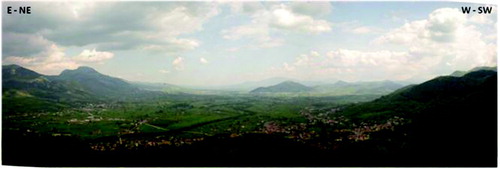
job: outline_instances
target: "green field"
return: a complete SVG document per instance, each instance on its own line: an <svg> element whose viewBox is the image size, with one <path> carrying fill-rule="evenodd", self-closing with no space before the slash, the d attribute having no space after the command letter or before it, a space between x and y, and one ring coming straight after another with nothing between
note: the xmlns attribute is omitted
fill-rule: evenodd
<svg viewBox="0 0 500 169"><path fill-rule="evenodd" d="M56 111L20 113L9 112L4 118L5 130L37 135L49 135L55 137L77 137L86 142L102 145L107 143L98 141L104 140L115 143L122 138L145 138L155 141L155 145L162 142L176 143L186 139L192 140L194 138L201 140L205 137L217 135L227 135L233 137L249 133L264 133L275 132L285 134L287 138L295 138L294 134L302 132L312 135L323 130L320 126L328 124L327 119L338 119L334 114L329 114L327 118L325 113L332 109L338 109L352 102L367 101L371 96L306 97L274 97L242 95L238 96L220 95L167 95L163 97L151 100L124 102L100 102L83 104L79 107L66 107ZM323 118L323 120L311 120L303 113L307 111L315 118ZM267 131L270 124L277 126L277 131ZM339 130L346 126L337 125ZM125 144L122 139L121 144Z"/></svg>

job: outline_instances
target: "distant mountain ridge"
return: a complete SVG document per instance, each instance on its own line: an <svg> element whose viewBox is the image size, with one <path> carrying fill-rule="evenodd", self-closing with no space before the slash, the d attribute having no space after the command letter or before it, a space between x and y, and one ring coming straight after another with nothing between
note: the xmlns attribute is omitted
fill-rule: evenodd
<svg viewBox="0 0 500 169"><path fill-rule="evenodd" d="M497 71L497 67L496 66L494 67L490 67L482 66L480 67L476 67L468 71L458 71L458 70L453 72L450 76L459 77L463 76L468 73L481 70L484 70Z"/></svg>
<svg viewBox="0 0 500 169"><path fill-rule="evenodd" d="M92 68L83 66L73 70L65 70L59 75L53 76L43 75L36 72L17 65L3 65L3 89L8 92L9 96L36 96L44 98L70 100L88 98L98 98L119 97L125 95L133 95L143 91L160 91L170 93L180 93L189 92L196 93L196 90L168 84L161 84L137 82L128 82L122 79L104 75ZM318 82L310 82L315 86L308 86L301 83L289 80L286 78L272 78L263 81L248 83L250 86L258 84L265 84L274 83L270 85L257 87L250 91L250 93L303 93L325 95L382 95L390 93L404 87L401 84L390 81L362 82L352 82L338 81L335 83L325 84ZM468 71L464 71L452 74L452 76L457 76L462 73L480 70L491 70L496 71L496 67L478 67Z"/></svg>
<svg viewBox="0 0 500 169"><path fill-rule="evenodd" d="M285 81L274 85L263 87L259 87L249 92L252 93L308 93L312 94L335 95L380 95L387 94L396 90L404 86L403 85L390 81L361 82L351 83L343 81L339 81L335 83L331 84L325 84L317 85L310 87L302 84L298 82L289 81Z"/></svg>
<svg viewBox="0 0 500 169"><path fill-rule="evenodd" d="M335 82L337 80L333 79L326 81L313 81L299 80L291 78L283 77L272 77L274 78L269 78L261 80L255 81L248 81L240 83L228 85L214 86L206 87L208 86L202 87L198 86L198 87L193 86L190 88L205 89L217 90L232 91L249 92L259 87L265 87L275 85L282 82L287 81L291 81L296 82L309 87L318 85L327 84L331 82Z"/></svg>
<svg viewBox="0 0 500 169"><path fill-rule="evenodd" d="M143 82L139 82L133 81L135 82L127 82L134 86L142 90L150 91L154 91L170 93L182 93L190 90L183 87L171 84L165 83L155 83Z"/></svg>
<svg viewBox="0 0 500 169"><path fill-rule="evenodd" d="M290 81L285 81L278 84L266 87L260 87L255 89L249 92L252 93L288 93L305 92L312 91L312 88L306 86L296 82Z"/></svg>
<svg viewBox="0 0 500 169"><path fill-rule="evenodd" d="M356 95L373 94L380 95L387 94L396 90L404 86L400 84L392 81L385 80L387 81L360 82L351 83L347 82L341 81L336 82L338 83L313 86L314 92L323 93L328 93L334 95Z"/></svg>

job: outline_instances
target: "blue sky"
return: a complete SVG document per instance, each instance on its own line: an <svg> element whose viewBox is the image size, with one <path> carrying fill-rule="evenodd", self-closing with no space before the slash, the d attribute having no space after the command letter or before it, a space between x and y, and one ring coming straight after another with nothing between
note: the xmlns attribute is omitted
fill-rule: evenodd
<svg viewBox="0 0 500 169"><path fill-rule="evenodd" d="M58 74L65 69L74 69L80 66L90 66L105 74L133 81L162 82L183 85L205 86L210 85L225 85L277 77L284 77L303 80L326 81L330 80L361 81L390 80L419 82L440 75L448 74L456 70L467 70L477 66L497 66L496 44L497 14L494 6L494 14L486 15L473 14L465 15L458 11L462 5L476 7L482 4L447 2L249 2L215 1L211 2L3 2L4 6L32 5L33 14L28 16L3 14L2 64L18 64L45 74Z"/></svg>

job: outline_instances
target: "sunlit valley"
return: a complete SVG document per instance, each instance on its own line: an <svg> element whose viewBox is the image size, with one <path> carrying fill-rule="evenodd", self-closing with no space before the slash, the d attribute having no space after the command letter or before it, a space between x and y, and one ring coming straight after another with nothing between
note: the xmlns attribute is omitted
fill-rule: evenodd
<svg viewBox="0 0 500 169"><path fill-rule="evenodd" d="M50 167L493 167L497 166L497 118L498 114L497 51L497 20L496 5L444 1L412 2L276 1L132 2L112 1L50 2L8 1L1 4L15 10L29 5L32 14L2 14L2 165ZM465 12L463 6L478 11Z"/></svg>

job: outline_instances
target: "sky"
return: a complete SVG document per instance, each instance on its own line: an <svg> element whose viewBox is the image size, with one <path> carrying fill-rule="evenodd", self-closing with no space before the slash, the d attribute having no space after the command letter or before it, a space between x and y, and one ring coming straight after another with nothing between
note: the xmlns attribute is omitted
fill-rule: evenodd
<svg viewBox="0 0 500 169"><path fill-rule="evenodd" d="M127 2L123 1L89 2L82 1L70 2L15 2L3 2L3 6L31 6L32 15L15 15L2 14L2 64L17 64L46 75L56 75L66 69L75 69L80 66L89 66L104 74L133 81L169 83L178 85L207 86L227 85L278 77L282 77L306 81L371 81L386 80L420 82L458 70L468 70L478 66L497 66L497 20L496 5L449 2L301 2L259 1L245 2L223 1L199 2ZM461 6L493 6L493 14L462 14Z"/></svg>

